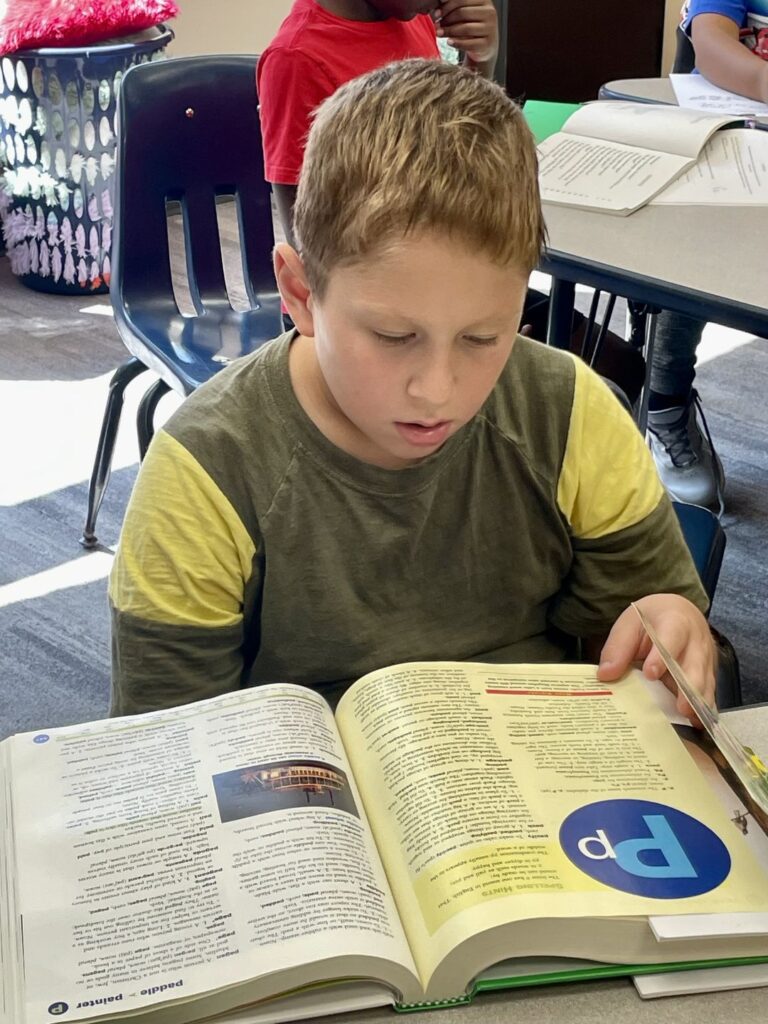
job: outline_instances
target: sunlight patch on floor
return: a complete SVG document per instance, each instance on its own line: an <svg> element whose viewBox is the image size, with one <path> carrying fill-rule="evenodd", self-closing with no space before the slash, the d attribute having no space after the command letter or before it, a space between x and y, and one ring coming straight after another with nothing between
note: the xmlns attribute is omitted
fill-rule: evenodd
<svg viewBox="0 0 768 1024"><path fill-rule="evenodd" d="M6 381L0 380L0 434L3 438L3 471L0 477L0 505L15 505L89 480L112 372L94 378L81 381ZM138 460L138 447L135 428L136 410L144 391L154 378L146 373L127 388L112 470L135 464ZM158 425L181 401L170 393L159 405L157 421Z"/></svg>
<svg viewBox="0 0 768 1024"><path fill-rule="evenodd" d="M697 365L702 365L751 343L765 344L749 334L716 324L707 324L697 351Z"/></svg>
<svg viewBox="0 0 768 1024"><path fill-rule="evenodd" d="M112 554L100 551L93 551L71 561L11 583L0 586L0 608L16 603L39 598L61 590L94 582L106 578L110 572L113 560Z"/></svg>

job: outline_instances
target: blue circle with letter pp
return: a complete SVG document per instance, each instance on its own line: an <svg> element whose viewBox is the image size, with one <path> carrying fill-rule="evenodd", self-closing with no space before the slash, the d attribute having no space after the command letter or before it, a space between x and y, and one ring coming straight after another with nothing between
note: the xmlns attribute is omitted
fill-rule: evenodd
<svg viewBox="0 0 768 1024"><path fill-rule="evenodd" d="M665 805L644 800L614 799L589 804L571 813L562 824L559 836L562 849L574 865L592 878L615 889L651 898L662 899L686 898L708 892L720 885L730 872L731 859L725 844L710 828L691 816Z"/></svg>

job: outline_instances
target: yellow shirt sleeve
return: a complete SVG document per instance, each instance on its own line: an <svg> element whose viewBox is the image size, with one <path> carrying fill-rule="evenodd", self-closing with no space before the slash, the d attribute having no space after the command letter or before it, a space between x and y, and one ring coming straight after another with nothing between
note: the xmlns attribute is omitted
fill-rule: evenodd
<svg viewBox="0 0 768 1024"><path fill-rule="evenodd" d="M142 619L162 624L213 627L230 626L242 618L244 586L251 575L256 546L228 499L185 447L163 430L155 438L143 464L125 518L120 543L110 579L110 599L117 610Z"/></svg>
<svg viewBox="0 0 768 1024"><path fill-rule="evenodd" d="M647 517L659 504L663 491L652 457L640 432L605 383L579 359L573 358L576 366L573 405L566 447L558 482L557 501L575 536L584 539L595 539L635 525Z"/></svg>

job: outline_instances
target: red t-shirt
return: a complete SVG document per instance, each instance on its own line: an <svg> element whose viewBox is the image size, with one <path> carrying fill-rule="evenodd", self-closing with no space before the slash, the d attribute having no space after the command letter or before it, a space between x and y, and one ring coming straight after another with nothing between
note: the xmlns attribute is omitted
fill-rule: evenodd
<svg viewBox="0 0 768 1024"><path fill-rule="evenodd" d="M434 25L429 15L419 15L407 22L393 19L370 22L353 21L330 14L312 0L296 0L273 40L260 57L256 71L265 161L265 178L272 183L295 185L298 181L312 111L338 88L351 79L390 62L413 57L435 58L439 56Z"/></svg>

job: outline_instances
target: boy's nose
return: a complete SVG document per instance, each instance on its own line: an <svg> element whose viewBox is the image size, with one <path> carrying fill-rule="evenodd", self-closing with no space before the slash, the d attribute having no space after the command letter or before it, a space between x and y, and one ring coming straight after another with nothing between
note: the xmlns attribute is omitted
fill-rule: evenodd
<svg viewBox="0 0 768 1024"><path fill-rule="evenodd" d="M453 393L455 385L455 374L451 361L447 359L436 359L432 358L424 361L411 376L409 382L407 390L409 397L419 400L429 407L430 411L438 411L447 404Z"/></svg>

